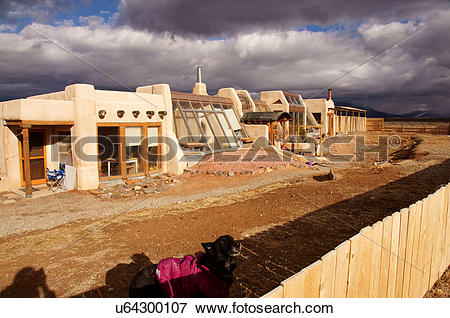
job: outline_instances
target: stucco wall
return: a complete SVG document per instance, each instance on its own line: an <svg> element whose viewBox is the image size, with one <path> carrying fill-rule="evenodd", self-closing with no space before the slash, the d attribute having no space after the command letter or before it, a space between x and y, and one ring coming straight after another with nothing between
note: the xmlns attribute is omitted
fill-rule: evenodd
<svg viewBox="0 0 450 318"><path fill-rule="evenodd" d="M49 100L31 99L20 99L18 100L8 101L2 103L3 113L3 118L6 120L16 120L49 121L74 121L74 104L70 101Z"/></svg>
<svg viewBox="0 0 450 318"><path fill-rule="evenodd" d="M242 104L240 100L236 90L233 88L222 88L218 91L217 96L221 97L230 98L236 110L239 117L242 117L243 112L242 109Z"/></svg>
<svg viewBox="0 0 450 318"><path fill-rule="evenodd" d="M157 84L149 86L139 87L135 90L139 93L156 94L162 98L164 109L167 113L162 126L162 135L167 139L163 141L162 154L163 152L162 161L162 167L163 171L176 175L182 174L184 170L187 166L187 162L183 161L184 154L178 142L178 140L174 132L173 114L173 110L170 86L167 84Z"/></svg>
<svg viewBox="0 0 450 318"><path fill-rule="evenodd" d="M248 133L250 138L254 138L256 139L259 137L264 137L268 139L269 137L269 129L268 125L253 125L243 124Z"/></svg>
<svg viewBox="0 0 450 318"><path fill-rule="evenodd" d="M65 91L59 91L61 92L56 92L44 94L27 97L27 99L38 99L57 100L65 100Z"/></svg>
<svg viewBox="0 0 450 318"><path fill-rule="evenodd" d="M278 111L289 112L289 105L282 91L280 90L278 91L264 91L260 93L260 99L264 101L268 104L272 111ZM280 100L281 104L275 103L279 100Z"/></svg>

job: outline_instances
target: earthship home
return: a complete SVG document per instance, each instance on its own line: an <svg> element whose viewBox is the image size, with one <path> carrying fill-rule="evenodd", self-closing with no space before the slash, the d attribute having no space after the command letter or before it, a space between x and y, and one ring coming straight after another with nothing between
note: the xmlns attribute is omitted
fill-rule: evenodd
<svg viewBox="0 0 450 318"><path fill-rule="evenodd" d="M100 182L132 178L161 173L181 174L187 166L197 163L205 154L220 151L231 151L247 147L259 137L265 137L274 147L275 151L290 150L298 152L301 139L308 127L321 127L300 95L281 91L261 91L259 100L253 99L248 91L222 87L215 96L208 95L200 70L192 93L173 92L167 84L138 87L135 92L99 90L88 84L76 84L65 87L64 91L34 96L0 103L0 191L13 190L25 187L27 197L31 196L32 186L46 182L46 169L57 169L61 162L76 169L75 188L81 190L97 189ZM337 107L340 129L364 129L362 124L347 118L350 111L343 113L344 107ZM351 114L358 112L352 108Z"/></svg>

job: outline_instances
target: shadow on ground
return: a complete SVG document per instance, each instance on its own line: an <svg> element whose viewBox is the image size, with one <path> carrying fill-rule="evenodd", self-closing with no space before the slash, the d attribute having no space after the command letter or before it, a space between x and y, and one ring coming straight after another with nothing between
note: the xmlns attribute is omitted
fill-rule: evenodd
<svg viewBox="0 0 450 318"><path fill-rule="evenodd" d="M56 297L55 293L48 287L47 282L47 277L43 269L36 270L31 267L23 267L16 275L12 284L0 292L0 298L22 297L25 298L51 298Z"/></svg>
<svg viewBox="0 0 450 318"><path fill-rule="evenodd" d="M389 215L424 198L429 194L434 193L440 186L448 183L450 178L450 159L446 161L367 192L314 211L295 220L244 239L241 243L243 247L241 255L239 256L235 282L230 293L234 297L256 297L261 296L278 286L280 282L298 272L303 268L316 261L347 239L358 233L362 228L369 226Z"/></svg>

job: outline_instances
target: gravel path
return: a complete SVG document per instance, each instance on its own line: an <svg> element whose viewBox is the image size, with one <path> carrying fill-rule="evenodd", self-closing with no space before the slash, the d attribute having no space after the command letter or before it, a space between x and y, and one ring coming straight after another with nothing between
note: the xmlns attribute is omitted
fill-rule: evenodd
<svg viewBox="0 0 450 318"><path fill-rule="evenodd" d="M321 167L310 169L301 169L290 167L268 173L242 177L194 176L182 179L182 183L173 186L166 192L157 195L143 196L134 199L106 200L96 196L82 192L71 192L56 194L50 196L25 200L14 203L0 205L0 237L19 234L29 231L47 229L84 220L92 220L145 209L152 209L178 203L200 200L211 197L218 197L253 190L271 184L281 183L297 179L303 176L310 176L323 174L329 170ZM215 178L226 179L228 184L223 186L208 185L208 181ZM189 190L197 187L203 190L195 193Z"/></svg>

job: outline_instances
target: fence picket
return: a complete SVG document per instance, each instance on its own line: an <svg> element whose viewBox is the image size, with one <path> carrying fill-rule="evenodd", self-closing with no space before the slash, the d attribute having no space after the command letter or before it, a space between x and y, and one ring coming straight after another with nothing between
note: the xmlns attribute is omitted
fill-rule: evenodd
<svg viewBox="0 0 450 318"><path fill-rule="evenodd" d="M322 265L321 259L304 269L304 283L303 298L319 298L320 294L321 273Z"/></svg>
<svg viewBox="0 0 450 318"><path fill-rule="evenodd" d="M281 282L281 286L283 290L283 298L298 298L303 296L304 276L304 275L303 271L299 271L301 272L295 274L292 276Z"/></svg>
<svg viewBox="0 0 450 318"><path fill-rule="evenodd" d="M360 251L361 256L360 261L360 269L358 275L358 286L359 292L357 297L365 298L369 297L370 289L370 284L371 262L371 250L373 238L373 231L372 227L367 227L363 229L362 228L361 233L362 237Z"/></svg>
<svg viewBox="0 0 450 318"><path fill-rule="evenodd" d="M423 251L421 252L421 247L423 244L423 238L421 234L423 217L423 209L424 201L422 200L416 203L416 209L415 226L413 246L413 251L411 265L410 287L409 292L409 297L415 298L419 297L419 286L421 286L421 282L423 274L422 271L422 264L423 258L421 258L421 254L423 255Z"/></svg>
<svg viewBox="0 0 450 318"><path fill-rule="evenodd" d="M405 208L400 211L400 231L397 264L396 285L394 297L398 298L402 298L403 289L404 271L405 269L406 253L407 235L408 229L409 209Z"/></svg>
<svg viewBox="0 0 450 318"><path fill-rule="evenodd" d="M416 227L415 225L418 217L417 208L417 204L412 204L414 205L410 205L408 214L409 214L408 220L407 231L406 246L405 257L405 261L402 291L402 297L405 298L409 297L409 293L410 281L412 267L413 247Z"/></svg>
<svg viewBox="0 0 450 318"><path fill-rule="evenodd" d="M431 212L431 198L429 195L424 201L423 205L422 218L421 235L423 239L423 243L421 244L421 248L422 256L420 257L422 261L422 272L421 285L419 289L420 292L418 297L422 297L428 289L429 283L430 270L431 260L431 246L432 248L430 230L431 220L430 216Z"/></svg>
<svg viewBox="0 0 450 318"><path fill-rule="evenodd" d="M348 272L349 268L350 246L350 241L348 240L339 245L336 249L337 253L336 259L335 284L335 289L334 293L336 298L346 298L347 294Z"/></svg>
<svg viewBox="0 0 450 318"><path fill-rule="evenodd" d="M400 212L395 212L392 216L392 232L390 254L389 268L388 281L388 286L387 297L391 298L395 297L396 284L397 278L397 268L399 257L398 253L399 249L400 223Z"/></svg>
<svg viewBox="0 0 450 318"><path fill-rule="evenodd" d="M350 259L349 264L348 283L347 298L354 298L358 296L359 289L358 286L358 274L360 270L361 256L361 242L363 238L362 234L357 234L350 239Z"/></svg>
<svg viewBox="0 0 450 318"><path fill-rule="evenodd" d="M322 262L322 268L320 290L320 298L333 298L334 296L335 275L337 254L337 250L332 250L321 258Z"/></svg>
<svg viewBox="0 0 450 318"><path fill-rule="evenodd" d="M443 266L445 270L450 263L450 185L449 183L446 187L446 201L447 213L446 230L445 241L446 259L445 266Z"/></svg>
<svg viewBox="0 0 450 318"><path fill-rule="evenodd" d="M373 225L372 237L371 250L371 261L369 297L373 298L378 297L378 291L380 279L380 271L381 253L382 247L383 227L383 223L379 221Z"/></svg>
<svg viewBox="0 0 450 318"><path fill-rule="evenodd" d="M439 223L438 221L439 229L439 238L438 242L439 250L439 258L437 262L437 267L438 279L442 275L446 268L447 263L446 258L446 251L449 247L445 245L446 239L447 214L446 190L446 187L442 187L440 190L439 201L442 204L439 204Z"/></svg>
<svg viewBox="0 0 450 318"><path fill-rule="evenodd" d="M386 298L387 296L388 279L389 273L390 251L391 242L392 236L392 216L389 216L383 219L383 230L382 245L380 267L380 279L378 293L378 298Z"/></svg>

